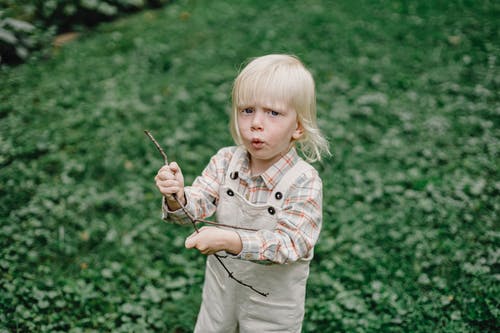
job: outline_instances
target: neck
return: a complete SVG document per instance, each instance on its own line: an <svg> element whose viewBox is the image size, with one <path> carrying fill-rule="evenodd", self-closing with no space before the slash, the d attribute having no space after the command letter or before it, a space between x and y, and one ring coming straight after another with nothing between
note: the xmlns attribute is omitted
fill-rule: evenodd
<svg viewBox="0 0 500 333"><path fill-rule="evenodd" d="M275 163L281 159L287 152L283 152L285 153L281 153L276 157L272 159L268 160L259 160L253 159L251 155L249 155L249 163L251 176L255 177L260 175L266 171L268 169Z"/></svg>

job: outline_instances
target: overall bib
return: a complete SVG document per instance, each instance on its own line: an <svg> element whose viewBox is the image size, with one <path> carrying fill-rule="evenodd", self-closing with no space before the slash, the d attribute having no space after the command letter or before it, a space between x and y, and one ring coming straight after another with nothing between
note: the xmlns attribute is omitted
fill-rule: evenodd
<svg viewBox="0 0 500 333"><path fill-rule="evenodd" d="M269 295L265 297L238 283L231 278L213 255L207 256L202 302L195 329L196 333L269 332L300 332L304 313L306 283L309 272L309 263L312 257L312 253L306 258L293 263L281 264L258 263L231 257L224 252L217 253L227 257L223 259L225 265L238 279ZM219 190L219 201L217 209L217 220L225 224L257 229L273 230L277 222L277 216L280 211L288 190L297 178L312 167L301 160L292 167L272 191L267 204L260 205L252 204L237 192L239 181L235 167L242 154L247 154L244 150L238 149L233 156L225 177L225 182Z"/></svg>

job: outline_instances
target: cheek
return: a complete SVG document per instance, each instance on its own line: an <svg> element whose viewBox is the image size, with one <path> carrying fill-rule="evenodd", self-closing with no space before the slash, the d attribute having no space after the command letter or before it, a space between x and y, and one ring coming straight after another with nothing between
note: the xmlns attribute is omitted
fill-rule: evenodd
<svg viewBox="0 0 500 333"><path fill-rule="evenodd" d="M236 124L238 128L240 131L244 130L247 126L247 121L245 121L245 119L241 117L238 117L237 120Z"/></svg>
<svg viewBox="0 0 500 333"><path fill-rule="evenodd" d="M238 119L236 123L236 130L240 138L240 139L244 136L245 132L245 126L243 126L242 122Z"/></svg>

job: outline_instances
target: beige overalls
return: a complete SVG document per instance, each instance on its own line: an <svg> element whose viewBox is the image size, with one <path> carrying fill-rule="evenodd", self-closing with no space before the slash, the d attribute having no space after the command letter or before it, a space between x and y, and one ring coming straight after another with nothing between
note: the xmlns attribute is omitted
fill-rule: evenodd
<svg viewBox="0 0 500 333"><path fill-rule="evenodd" d="M220 333L233 332L300 332L304 314L305 292L309 269L309 263L312 257L312 252L308 257L293 263L283 264L264 264L233 258L229 255L223 259L226 266L240 280L269 295L265 297L229 278L227 273L213 255L207 257L201 307L194 332L203 333L216 332ZM257 229L274 229L277 222L277 216L280 211L288 190L297 178L312 167L301 160L291 168L274 189L267 204L261 205L252 204L236 191L239 181L235 167L242 153L247 153L238 148L232 158L223 184L219 191L219 203L217 209L217 219L221 223ZM225 252L218 253L225 256Z"/></svg>

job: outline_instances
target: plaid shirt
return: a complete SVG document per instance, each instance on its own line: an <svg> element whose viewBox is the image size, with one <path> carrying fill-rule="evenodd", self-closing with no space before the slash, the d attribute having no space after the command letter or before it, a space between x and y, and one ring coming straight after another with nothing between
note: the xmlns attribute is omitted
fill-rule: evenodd
<svg viewBox="0 0 500 333"><path fill-rule="evenodd" d="M293 262L302 259L311 260L313 253L313 248L319 236L322 220L322 182L316 170L312 169L297 178L285 197L281 212L277 213L277 224L274 230L263 230L255 231L235 230L241 238L243 249L236 257L254 261L269 261L277 263ZM192 186L185 188L186 202L186 208L193 216L203 219L215 213L219 197L219 187L224 183L226 172L232 157L237 147L228 147L220 150L211 160L200 176L196 178ZM237 168L240 180L237 191L253 204L266 204L274 188L286 173L300 158L294 148L290 151L261 175L255 176L251 175L248 155L239 161ZM163 203L163 218L182 224L191 222L181 209L171 213Z"/></svg>

